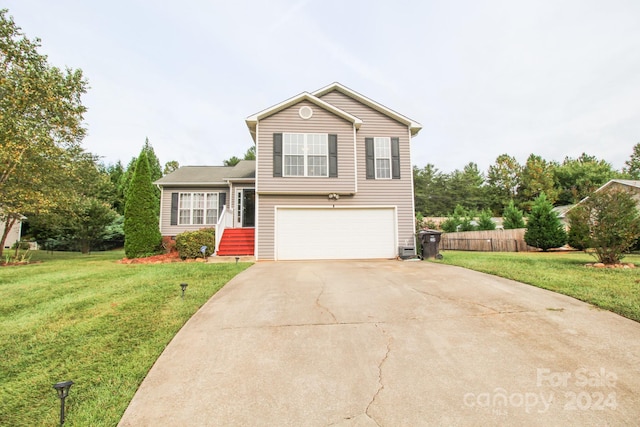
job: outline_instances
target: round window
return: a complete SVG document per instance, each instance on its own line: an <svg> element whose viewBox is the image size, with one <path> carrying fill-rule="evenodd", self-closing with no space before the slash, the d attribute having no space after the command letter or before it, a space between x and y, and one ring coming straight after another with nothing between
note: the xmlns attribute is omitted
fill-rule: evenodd
<svg viewBox="0 0 640 427"><path fill-rule="evenodd" d="M311 107L307 106L302 106L299 110L299 115L301 118L306 120L311 118L313 114L313 111Z"/></svg>

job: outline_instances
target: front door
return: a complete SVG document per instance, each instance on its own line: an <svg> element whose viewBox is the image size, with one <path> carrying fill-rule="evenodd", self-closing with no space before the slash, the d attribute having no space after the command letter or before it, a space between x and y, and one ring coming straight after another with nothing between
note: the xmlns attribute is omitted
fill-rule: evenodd
<svg viewBox="0 0 640 427"><path fill-rule="evenodd" d="M237 192L237 206L236 225L242 227L255 227L255 189L239 189Z"/></svg>

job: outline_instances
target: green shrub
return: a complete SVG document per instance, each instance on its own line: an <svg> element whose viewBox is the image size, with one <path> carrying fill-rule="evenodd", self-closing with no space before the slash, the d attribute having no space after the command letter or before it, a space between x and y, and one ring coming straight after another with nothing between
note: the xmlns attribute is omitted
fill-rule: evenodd
<svg viewBox="0 0 640 427"><path fill-rule="evenodd" d="M181 259L203 257L202 248L206 247L204 257L207 257L214 253L215 249L215 229L211 228L200 229L202 230L184 232L176 236L176 244L175 246Z"/></svg>
<svg viewBox="0 0 640 427"><path fill-rule="evenodd" d="M567 236L561 221L557 215L553 210L553 206L548 200L544 192L535 199L528 220L524 237L525 242L530 246L536 247L546 251L549 249L561 247L567 243Z"/></svg>
<svg viewBox="0 0 640 427"><path fill-rule="evenodd" d="M522 211L516 207L512 199L509 204L505 208L503 214L503 227L505 230L510 229L514 229L525 228L524 215Z"/></svg>
<svg viewBox="0 0 640 427"><path fill-rule="evenodd" d="M29 250L30 248L30 243L31 242L22 240L18 242L14 242L14 243L11 247L12 250L15 250L17 248L20 250Z"/></svg>

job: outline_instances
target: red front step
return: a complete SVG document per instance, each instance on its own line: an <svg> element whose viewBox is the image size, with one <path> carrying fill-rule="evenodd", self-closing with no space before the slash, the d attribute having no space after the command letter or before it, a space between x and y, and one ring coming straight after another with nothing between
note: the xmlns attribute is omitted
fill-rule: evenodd
<svg viewBox="0 0 640 427"><path fill-rule="evenodd" d="M217 251L218 256L250 255L254 255L255 237L255 228L238 228L234 229L230 228L225 230Z"/></svg>

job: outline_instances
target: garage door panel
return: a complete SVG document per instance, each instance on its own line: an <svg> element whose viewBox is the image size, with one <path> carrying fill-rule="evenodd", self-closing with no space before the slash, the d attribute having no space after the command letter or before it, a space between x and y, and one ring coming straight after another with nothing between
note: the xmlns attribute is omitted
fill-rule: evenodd
<svg viewBox="0 0 640 427"><path fill-rule="evenodd" d="M323 259L347 259L392 258L396 256L395 213L394 208L374 209L349 209L335 208L331 209L315 208L278 208L276 215L276 258L282 260Z"/></svg>

